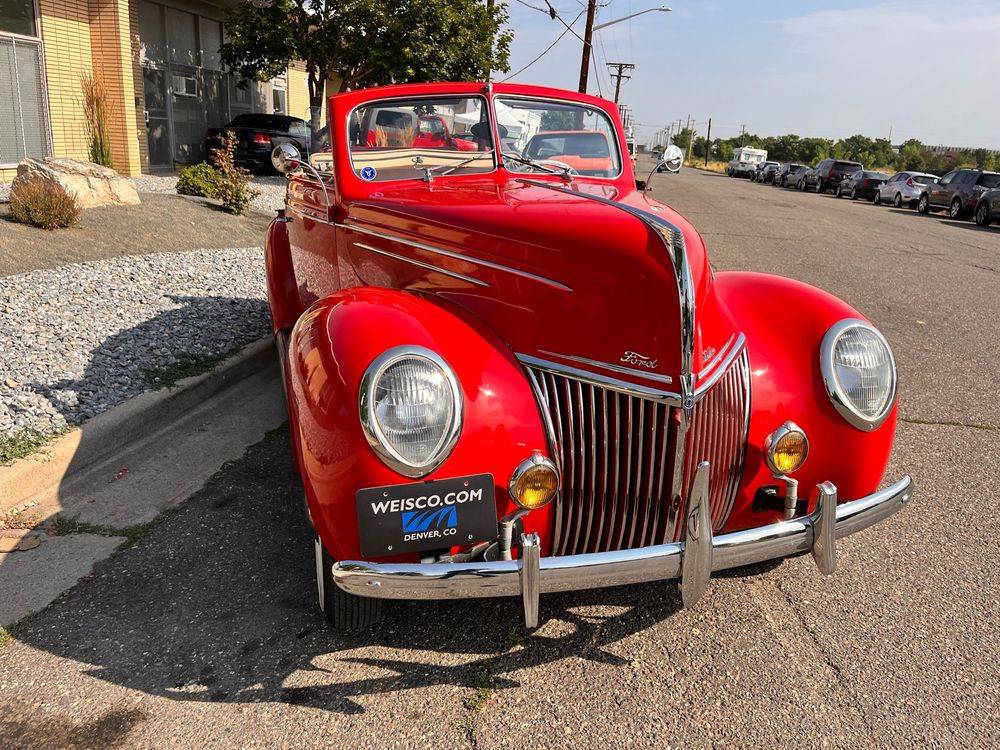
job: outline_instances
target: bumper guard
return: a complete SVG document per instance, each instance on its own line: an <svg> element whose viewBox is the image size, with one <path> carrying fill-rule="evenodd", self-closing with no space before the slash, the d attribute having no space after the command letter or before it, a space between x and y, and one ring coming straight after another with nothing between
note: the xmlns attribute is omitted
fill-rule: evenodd
<svg viewBox="0 0 1000 750"><path fill-rule="evenodd" d="M683 606L692 607L706 591L711 572L811 552L822 575L831 575L836 567L836 540L874 525L896 512L912 497L912 482L908 475L871 495L837 505L837 488L830 482L819 483L814 491L815 511L811 514L765 526L712 536L708 489L709 463L703 462L698 466L687 506L684 541L625 550L541 558L538 534L522 534L520 560L455 563L372 563L352 560L334 563L332 573L335 584L346 592L365 597L397 599L439 599L522 596L526 627L537 627L540 594L680 578Z"/></svg>

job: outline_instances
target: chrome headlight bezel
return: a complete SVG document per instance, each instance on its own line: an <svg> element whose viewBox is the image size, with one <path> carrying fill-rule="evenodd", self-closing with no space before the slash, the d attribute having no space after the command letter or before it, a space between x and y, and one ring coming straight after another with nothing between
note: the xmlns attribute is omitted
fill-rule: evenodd
<svg viewBox="0 0 1000 750"><path fill-rule="evenodd" d="M873 431L885 422L892 410L896 400L897 390L897 371L894 356L886 338L872 325L866 321L855 318L848 318L835 323L825 334L821 344L820 355L821 372L825 388L833 405L845 420L858 429L867 432ZM845 332L854 328L863 328L875 335L886 349L891 370L892 381L890 395L881 411L872 419L857 410L842 388L836 376L834 357L836 343Z"/></svg>
<svg viewBox="0 0 1000 750"><path fill-rule="evenodd" d="M445 360L436 353L425 347L413 345L404 345L388 349L376 358L367 368L361 380L359 392L359 416L367 442L386 465L398 473L410 478L420 478L430 473L444 462L454 449L461 432L464 408L462 393L452 369ZM399 454L383 434L375 414L375 390L382 376L388 368L402 360L420 359L437 367L443 374L453 401L452 418L446 428L443 439L433 454L425 461L419 464L409 461Z"/></svg>

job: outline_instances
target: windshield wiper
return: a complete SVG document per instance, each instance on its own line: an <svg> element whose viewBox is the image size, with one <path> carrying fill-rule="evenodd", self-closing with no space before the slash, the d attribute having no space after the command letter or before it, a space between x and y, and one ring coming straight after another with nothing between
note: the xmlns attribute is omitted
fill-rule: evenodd
<svg viewBox="0 0 1000 750"><path fill-rule="evenodd" d="M559 175L570 181L573 179L571 167L555 167L544 164L531 159L501 151L501 155L505 158L525 165L530 166L545 172Z"/></svg>
<svg viewBox="0 0 1000 750"><path fill-rule="evenodd" d="M428 182L432 181L433 177L439 175L444 176L474 161L487 156L492 156L493 153L492 149L487 151L477 153L455 164L451 165L444 164L431 167L421 167L422 158L417 156L414 162L414 168L421 169L424 173L424 180Z"/></svg>

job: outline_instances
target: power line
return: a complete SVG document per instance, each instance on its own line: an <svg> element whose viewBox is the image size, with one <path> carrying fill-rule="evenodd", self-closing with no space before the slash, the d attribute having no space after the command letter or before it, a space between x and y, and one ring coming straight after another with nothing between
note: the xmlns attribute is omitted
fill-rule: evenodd
<svg viewBox="0 0 1000 750"><path fill-rule="evenodd" d="M547 47L535 58L516 72L499 81L501 83L508 81L524 72L537 62L564 38L570 29L568 25L551 44ZM582 10L573 20L570 25L575 24L583 14Z"/></svg>

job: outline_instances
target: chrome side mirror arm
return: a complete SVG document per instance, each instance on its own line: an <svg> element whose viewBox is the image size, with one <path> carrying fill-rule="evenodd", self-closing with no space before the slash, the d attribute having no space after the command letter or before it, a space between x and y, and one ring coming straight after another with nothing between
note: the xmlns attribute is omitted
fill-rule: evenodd
<svg viewBox="0 0 1000 750"><path fill-rule="evenodd" d="M644 184L643 191L645 194L650 189L651 181L654 175L663 169L670 173L678 173L683 163L684 156L682 151L675 145L671 144L664 151L659 162L654 167L650 172Z"/></svg>
<svg viewBox="0 0 1000 750"><path fill-rule="evenodd" d="M323 191L325 205L328 209L331 205L327 187L319 173L308 162L303 160L297 148L288 142L277 145L272 151L271 159L275 169L287 177L299 169L305 170L314 176ZM287 200L287 182L286 184L286 202Z"/></svg>

